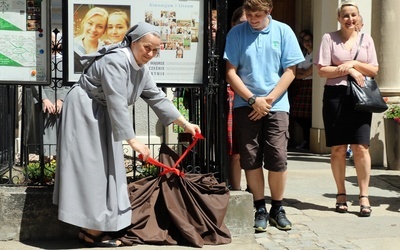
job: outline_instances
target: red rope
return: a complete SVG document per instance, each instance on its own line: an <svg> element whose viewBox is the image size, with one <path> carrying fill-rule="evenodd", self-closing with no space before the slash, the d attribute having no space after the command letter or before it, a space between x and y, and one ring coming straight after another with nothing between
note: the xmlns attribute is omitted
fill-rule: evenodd
<svg viewBox="0 0 400 250"><path fill-rule="evenodd" d="M173 167L170 167L150 157L147 158L147 162L156 166L164 169L160 174L159 176L161 176L171 172L179 176L184 176L184 172L180 171L177 167L178 165L184 158L188 153L195 145L199 139L204 139L204 138L201 134L197 133L196 133L194 137L195 138L191 144L189 145L185 151L179 158ZM139 159L143 160L143 158L142 154L139 154Z"/></svg>

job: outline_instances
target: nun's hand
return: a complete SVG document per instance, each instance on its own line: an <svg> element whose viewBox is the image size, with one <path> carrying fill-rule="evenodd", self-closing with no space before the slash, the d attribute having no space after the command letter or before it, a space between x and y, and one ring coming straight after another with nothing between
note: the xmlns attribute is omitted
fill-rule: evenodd
<svg viewBox="0 0 400 250"><path fill-rule="evenodd" d="M142 155L143 159L145 162L150 155L150 151L148 147L149 146L147 146L136 139L134 138L127 140L128 144L130 145L133 150Z"/></svg>
<svg viewBox="0 0 400 250"><path fill-rule="evenodd" d="M194 136L196 133L201 134L201 130L199 126L195 124L193 124L189 122L186 122L184 128L185 132L192 134Z"/></svg>

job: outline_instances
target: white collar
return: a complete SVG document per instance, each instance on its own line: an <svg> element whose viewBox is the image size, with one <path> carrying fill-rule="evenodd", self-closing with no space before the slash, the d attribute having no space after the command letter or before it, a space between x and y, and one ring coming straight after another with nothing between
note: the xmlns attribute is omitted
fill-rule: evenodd
<svg viewBox="0 0 400 250"><path fill-rule="evenodd" d="M139 70L144 66L139 66L136 61L133 55L133 53L131 49L127 47L123 47L125 48L122 48L122 50L126 55L127 56L130 63L135 70Z"/></svg>

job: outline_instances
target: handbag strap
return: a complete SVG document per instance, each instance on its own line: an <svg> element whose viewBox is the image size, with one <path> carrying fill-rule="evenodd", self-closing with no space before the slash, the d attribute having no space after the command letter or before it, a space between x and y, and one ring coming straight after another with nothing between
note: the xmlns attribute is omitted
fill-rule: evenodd
<svg viewBox="0 0 400 250"><path fill-rule="evenodd" d="M364 33L361 34L360 42L358 46L357 51L355 55L354 59L355 61L359 53L359 51L361 47L362 42L364 35Z"/></svg>
<svg viewBox="0 0 400 250"><path fill-rule="evenodd" d="M342 96L340 100L339 105L335 119L333 124L335 125L340 115L342 107L343 100L344 96ZM359 53L363 39L364 35L364 33L362 33L360 39L359 45L358 46L357 51L354 57L354 59L355 61ZM350 95L351 91L350 87L351 87L350 83L351 82L347 81L347 85L346 96Z"/></svg>
<svg viewBox="0 0 400 250"><path fill-rule="evenodd" d="M359 45L358 46L357 51L355 55L353 60L357 60L356 59L359 53L362 43L364 35L364 33L362 33L360 39ZM349 94L349 90L348 88L347 94ZM347 86L350 86L349 81Z"/></svg>

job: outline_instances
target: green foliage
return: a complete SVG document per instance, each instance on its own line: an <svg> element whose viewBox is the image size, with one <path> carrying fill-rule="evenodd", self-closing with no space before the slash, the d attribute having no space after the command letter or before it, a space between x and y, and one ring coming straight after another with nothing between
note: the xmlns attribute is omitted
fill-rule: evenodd
<svg viewBox="0 0 400 250"><path fill-rule="evenodd" d="M41 169L40 162L38 161L33 161L28 164L26 170L23 171L30 181L34 183L36 182L40 182L41 173ZM56 160L51 160L51 161L44 164L44 172L43 179L45 182L49 182L53 180L55 174L56 164Z"/></svg>
<svg viewBox="0 0 400 250"><path fill-rule="evenodd" d="M389 119L394 119L396 122L400 124L400 105L395 104L391 104L387 110L384 114L384 118Z"/></svg>
<svg viewBox="0 0 400 250"><path fill-rule="evenodd" d="M40 161L31 161L23 172L28 179L30 183L37 183L41 181L40 179L41 175L41 170ZM151 176L156 177L161 173L159 168L151 164L146 164L139 166L137 166L136 173L134 180L138 180L147 177ZM47 183L53 181L56 169L56 160L54 159L44 164L44 170L43 181Z"/></svg>
<svg viewBox="0 0 400 250"><path fill-rule="evenodd" d="M145 164L140 167L137 168L136 175L135 179L141 179L150 176L157 177L159 173L159 168L151 164Z"/></svg>

